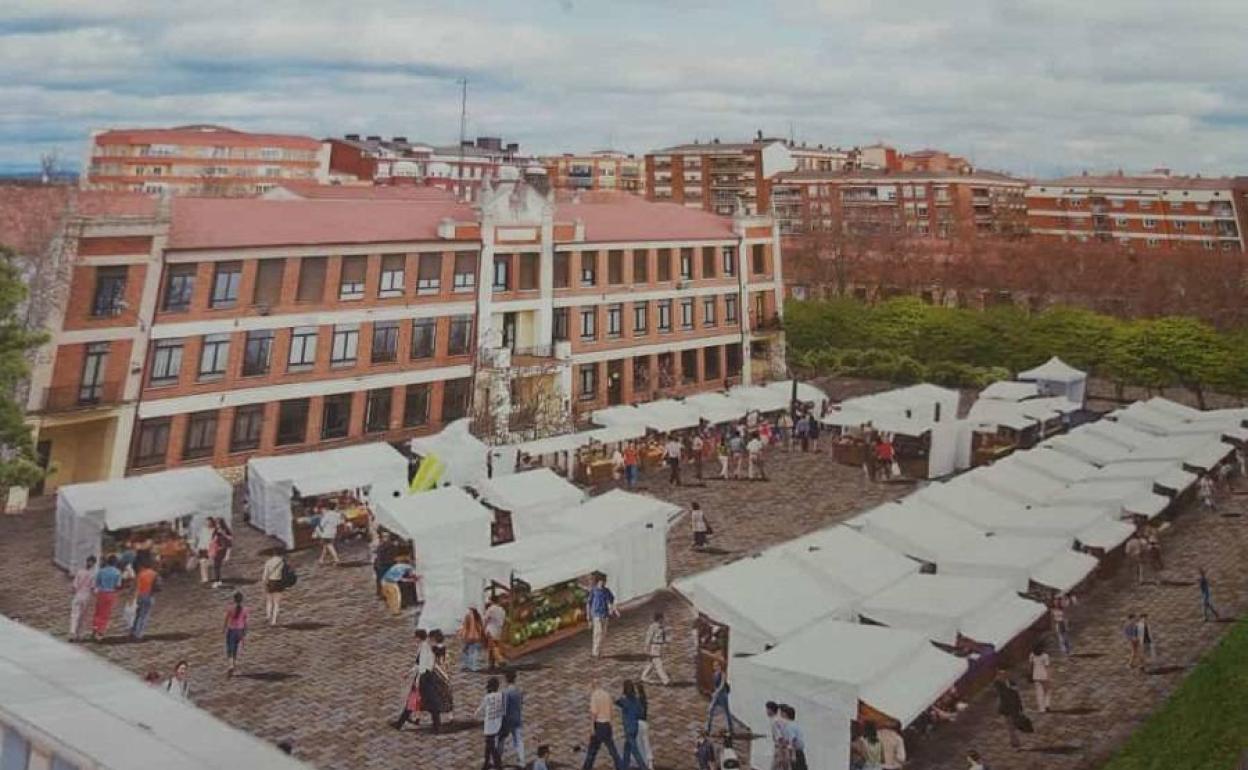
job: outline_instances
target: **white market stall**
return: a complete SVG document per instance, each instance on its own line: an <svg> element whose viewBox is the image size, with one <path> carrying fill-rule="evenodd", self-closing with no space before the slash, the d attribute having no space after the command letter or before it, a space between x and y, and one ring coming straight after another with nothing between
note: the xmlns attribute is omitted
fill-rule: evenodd
<svg viewBox="0 0 1248 770"><path fill-rule="evenodd" d="M1041 448L1053 449L1090 464L1098 466L1129 459L1131 451L1112 441L1100 438L1086 430L1086 425L1063 435L1058 436L1041 444Z"/></svg>
<svg viewBox="0 0 1248 770"><path fill-rule="evenodd" d="M1105 511L1097 507L1063 506L1059 507L1039 506L1029 507L1019 502L1002 497L990 489L956 479L943 484L933 484L914 494L916 498L966 522L987 533L1030 537L1067 538L1072 542L1085 530L1107 518Z"/></svg>
<svg viewBox="0 0 1248 770"><path fill-rule="evenodd" d="M550 529L550 519L564 509L580 504L586 497L585 491L547 468L539 468L479 481L471 486L479 495L483 503L498 511L496 540L500 542L524 538Z"/></svg>
<svg viewBox="0 0 1248 770"><path fill-rule="evenodd" d="M1013 464L996 464L975 469L958 477L953 483L957 485L968 484L978 485L990 490L999 496L1027 505L1034 505L1044 503L1066 487L1063 483L1021 465Z"/></svg>
<svg viewBox="0 0 1248 770"><path fill-rule="evenodd" d="M448 424L438 433L409 439L409 450L420 459L420 465L411 483L412 490L417 492L448 484L456 486L467 486L490 475L486 457L494 453L493 470L494 476L510 473L512 467L498 450L488 447L470 432L471 419L464 418Z"/></svg>
<svg viewBox="0 0 1248 770"><path fill-rule="evenodd" d="M769 549L766 553L797 561L815 570L838 589L843 588L859 599L870 596L908 576L917 572L921 568L921 564L847 526L836 525L787 542Z"/></svg>
<svg viewBox="0 0 1248 770"><path fill-rule="evenodd" d="M729 389L727 396L736 401L748 411L757 411L763 413L777 412L787 410L790 406L789 394L765 386L737 385Z"/></svg>
<svg viewBox="0 0 1248 770"><path fill-rule="evenodd" d="M152 553L170 569L184 569L191 551L185 540L191 538L209 516L231 519L233 492L231 485L211 468L198 467L172 470L112 480L60 486L56 502L56 533L53 561L66 570L80 569L88 556L102 556L105 537L123 537L129 532L153 541Z"/></svg>
<svg viewBox="0 0 1248 770"><path fill-rule="evenodd" d="M696 409L671 399L662 399L641 404L637 408L642 423L648 428L658 433L671 433L698 427L701 419L700 414Z"/></svg>
<svg viewBox="0 0 1248 770"><path fill-rule="evenodd" d="M1115 517L1141 516L1151 520L1164 513L1172 503L1171 499L1153 492L1153 485L1150 480L1130 480L1083 481L1070 486L1049 502L1054 505L1099 506Z"/></svg>
<svg viewBox="0 0 1248 770"><path fill-rule="evenodd" d="M1165 460L1114 463L1104 466L1085 480L1090 482L1107 481L1134 480L1152 481L1155 488L1160 488L1163 492L1176 496L1185 493L1197 483L1197 476L1180 468L1178 464Z"/></svg>
<svg viewBox="0 0 1248 770"><path fill-rule="evenodd" d="M842 437L833 441L833 455L838 462L854 465L860 464L859 452L874 451L872 447L862 445L861 437L868 429L877 434L886 434L893 445L895 459L905 476L913 478L938 478L953 473L957 468L959 424L955 419L937 422L908 417L893 411L860 410L852 406L843 406L821 417L821 423L834 429ZM853 446L862 446L861 450L853 451Z"/></svg>
<svg viewBox="0 0 1248 770"><path fill-rule="evenodd" d="M826 393L818 387L806 382L797 381L797 399L800 403L813 405L815 416L821 414L829 400ZM794 380L785 380L768 383L764 386L781 394L788 400L792 399Z"/></svg>
<svg viewBox="0 0 1248 770"><path fill-rule="evenodd" d="M1066 484L1074 483L1090 477L1097 471L1097 467L1074 456L1047 448L1038 448L1031 451L1016 453L999 464L1008 466L1016 464L1030 469Z"/></svg>
<svg viewBox="0 0 1248 770"><path fill-rule="evenodd" d="M978 400L991 400L1015 403L1040 396L1040 390L1038 384L1031 382L1022 382L1002 380L990 384L978 394Z"/></svg>
<svg viewBox="0 0 1248 770"><path fill-rule="evenodd" d="M408 490L408 461L402 454L386 443L371 443L313 452L250 459L247 466L247 488L251 525L282 542L288 548L305 547L311 543L313 526L305 515L305 501L343 495L352 502L338 507L348 521L366 519L369 502L403 496Z"/></svg>
<svg viewBox="0 0 1248 770"><path fill-rule="evenodd" d="M712 425L736 422L744 418L749 410L739 401L720 393L701 393L686 397L683 403L688 407L696 411L703 420Z"/></svg>
<svg viewBox="0 0 1248 770"><path fill-rule="evenodd" d="M463 600L463 558L468 553L491 547L493 513L461 488L444 487L416 495L378 500L373 509L379 525L408 543L411 562L422 576L425 604L421 616L422 625L432 628L454 629L467 610Z"/></svg>
<svg viewBox="0 0 1248 770"><path fill-rule="evenodd" d="M1055 356L1039 366L1019 373L1017 379L1023 382L1034 382L1043 396L1058 396L1082 405L1086 399L1087 374L1065 363Z"/></svg>
<svg viewBox="0 0 1248 770"><path fill-rule="evenodd" d="M1080 429L1100 439L1115 443L1129 450L1146 445L1156 438L1155 434L1140 431L1125 424L1111 419L1101 419L1083 426Z"/></svg>

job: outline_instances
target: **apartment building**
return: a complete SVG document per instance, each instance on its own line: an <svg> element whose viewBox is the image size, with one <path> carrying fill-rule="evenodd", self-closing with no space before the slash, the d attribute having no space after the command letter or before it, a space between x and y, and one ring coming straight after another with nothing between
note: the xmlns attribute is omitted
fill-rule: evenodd
<svg viewBox="0 0 1248 770"><path fill-rule="evenodd" d="M284 181L324 179L328 166L328 149L317 139L297 135L249 133L215 125L189 125L170 128L116 129L93 132L89 142L87 166L81 184L90 189L200 195L251 195L265 191Z"/></svg>
<svg viewBox="0 0 1248 770"><path fill-rule="evenodd" d="M771 218L738 214L734 219L617 194L559 203L521 180L487 181L475 207L446 196L362 197L358 187L326 188L319 197L120 199L74 218L69 233L76 251L67 303L32 374L28 418L55 470L47 487L193 463L238 466L252 455L299 451L351 441L398 441L471 414L494 438L566 425L598 407L710 389L783 372L782 273L778 237ZM535 403L545 410L526 425L515 422Z"/></svg>
<svg viewBox="0 0 1248 770"><path fill-rule="evenodd" d="M1172 175L1166 168L1141 175L1086 175L1034 182L1027 189L1029 230L1038 237L1078 242L1098 241L1145 249L1191 249L1245 251L1245 230L1248 225L1248 177L1209 177Z"/></svg>
<svg viewBox="0 0 1248 770"><path fill-rule="evenodd" d="M368 183L384 185L409 184L424 184L449 191L460 200L476 201L486 181L500 179L504 168L527 171L534 162L520 155L518 143L504 143L499 137L478 137L474 140L465 140L462 145L441 146L409 140L403 135L388 139L375 135L346 134L342 139L332 138L326 140L329 150L328 168L330 180L346 183Z"/></svg>
<svg viewBox="0 0 1248 770"><path fill-rule="evenodd" d="M887 144L877 143L860 148L856 148L854 152L856 161L855 167L869 170L894 171L951 172L965 174L973 172L973 165L965 158L941 150L928 148L909 153L902 152Z"/></svg>
<svg viewBox="0 0 1248 770"><path fill-rule="evenodd" d="M610 150L603 150L585 154L566 154L542 158L541 163L545 167L550 186L556 190L587 191L618 191L640 194L645 193L645 161L627 153Z"/></svg>
<svg viewBox="0 0 1248 770"><path fill-rule="evenodd" d="M739 207L747 213L769 212L771 182L777 174L793 171L832 172L854 166L854 153L837 148L800 145L780 139L764 138L760 132L754 141L746 143L721 143L717 138L707 143L684 144L653 151L645 156L646 198L656 201L668 201L729 216Z"/></svg>
<svg viewBox="0 0 1248 770"><path fill-rule="evenodd" d="M902 235L914 237L956 238L980 235L1020 236L1027 231L1026 182L1003 174L981 171L970 172L938 171L892 171L864 169L841 173L793 172L779 174L774 180L772 194L774 215L782 236L800 236L814 232L832 232L862 235Z"/></svg>

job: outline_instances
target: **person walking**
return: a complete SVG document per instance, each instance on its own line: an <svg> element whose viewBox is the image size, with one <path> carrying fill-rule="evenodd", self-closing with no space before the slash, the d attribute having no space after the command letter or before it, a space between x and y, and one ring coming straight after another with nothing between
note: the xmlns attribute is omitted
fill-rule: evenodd
<svg viewBox="0 0 1248 770"><path fill-rule="evenodd" d="M1147 672L1152 665L1156 663L1157 657L1157 640L1149 621L1147 613L1143 613L1139 616L1138 625L1138 636L1142 655L1141 666L1141 672Z"/></svg>
<svg viewBox="0 0 1248 770"><path fill-rule="evenodd" d="M1075 596L1066 594L1059 594L1052 601L1050 608L1050 614L1053 631L1060 651L1067 656L1071 655L1072 650L1067 609L1076 602Z"/></svg>
<svg viewBox="0 0 1248 770"><path fill-rule="evenodd" d="M249 611L244 605L244 595L237 590L233 596L232 606L225 614L223 630L225 635L227 666L227 676L232 677L236 673L237 661L246 632L249 618Z"/></svg>
<svg viewBox="0 0 1248 770"><path fill-rule="evenodd" d="M232 546L232 533L223 518L217 518L209 547L209 556L212 567L213 588L223 588L222 575L223 565L227 559Z"/></svg>
<svg viewBox="0 0 1248 770"><path fill-rule="evenodd" d="M624 469L626 484L629 489L635 488L639 478L639 459L637 445L631 441L625 445L623 452Z"/></svg>
<svg viewBox="0 0 1248 770"><path fill-rule="evenodd" d="M622 761L614 741L612 730L612 701L609 694L595 681L591 689L589 709L591 720L591 736L588 743L582 770L589 770L594 767L598 751L605 746L612 760L612 766L618 770L622 767Z"/></svg>
<svg viewBox="0 0 1248 770"><path fill-rule="evenodd" d="M403 596L402 585L407 584L415 587L418 578L414 566L408 562L400 561L391 565L382 577L382 592L388 609L391 615L398 615L402 613Z"/></svg>
<svg viewBox="0 0 1248 770"><path fill-rule="evenodd" d="M803 412L798 417L795 423L794 431L802 452L809 452L810 448L810 428L812 420L807 414Z"/></svg>
<svg viewBox="0 0 1248 770"><path fill-rule="evenodd" d="M714 716L717 711L722 711L727 727L727 734L730 740L733 734L733 721L729 704L729 697L730 689L722 663L715 661L712 685L712 694L707 716L706 729L709 734L712 729Z"/></svg>
<svg viewBox="0 0 1248 770"><path fill-rule="evenodd" d="M1216 620L1222 620L1212 601L1211 588L1211 583L1204 568L1199 568L1199 574L1198 585L1201 598L1201 604L1202 622L1208 622L1210 615Z"/></svg>
<svg viewBox="0 0 1248 770"><path fill-rule="evenodd" d="M879 739L878 730L874 722L867 722L863 727L863 735L858 739L859 743L858 755L862 758L862 770L881 770L883 763L884 748Z"/></svg>
<svg viewBox="0 0 1248 770"><path fill-rule="evenodd" d="M705 550L708 539L712 532L711 528L703 510L698 502L695 501L691 503L690 514L690 519L693 536L693 550Z"/></svg>
<svg viewBox="0 0 1248 770"><path fill-rule="evenodd" d="M811 449L814 454L820 452L819 444L821 428L820 421L809 410L807 413L809 421L808 431Z"/></svg>
<svg viewBox="0 0 1248 770"><path fill-rule="evenodd" d="M669 469L669 485L681 486L681 460L683 449L681 442L672 434L667 441L664 453L665 461Z"/></svg>
<svg viewBox="0 0 1248 770"><path fill-rule="evenodd" d="M322 547L317 561L318 565L324 564L327 556L331 558L335 566L339 566L341 562L336 549L336 542L339 530L343 522L343 516L337 509L336 501L330 500L325 511L321 512L314 534L315 538Z"/></svg>
<svg viewBox="0 0 1248 770"><path fill-rule="evenodd" d="M788 739L788 732L780 712L780 707L775 701L767 701L764 707L768 722L772 744L772 759L769 770L792 770L792 751Z"/></svg>
<svg viewBox="0 0 1248 770"><path fill-rule="evenodd" d="M1198 486L1198 494L1202 507L1210 511L1217 511L1214 483L1210 475L1206 474L1199 479Z"/></svg>
<svg viewBox="0 0 1248 770"><path fill-rule="evenodd" d="M1004 722L1008 733L1010 745L1016 749L1021 747L1019 736L1020 725L1025 724L1026 718L1021 697L1015 685L1004 670L998 670L994 683L994 687L998 702L997 712Z"/></svg>
<svg viewBox="0 0 1248 770"><path fill-rule="evenodd" d="M663 612L654 612L652 623L648 627L644 638L645 652L648 658L648 662L641 672L640 681L644 683L651 683L651 674L656 675L663 686L668 686L672 683L665 669L663 658L664 650L668 642L668 636Z"/></svg>
<svg viewBox="0 0 1248 770"><path fill-rule="evenodd" d="M804 736L796 720L796 709L789 704L781 704L779 708L785 740L788 751L788 755L792 770L809 770L805 752Z"/></svg>
<svg viewBox="0 0 1248 770"><path fill-rule="evenodd" d="M485 642L484 622L478 610L474 607L470 607L466 613L458 632L462 646L461 665L461 670L474 672L481 671L481 658Z"/></svg>
<svg viewBox="0 0 1248 770"><path fill-rule="evenodd" d="M210 549L216 528L216 517L208 517L195 533L194 545L197 564L199 571L201 584L207 584L209 580L211 565Z"/></svg>
<svg viewBox="0 0 1248 770"><path fill-rule="evenodd" d="M1129 657L1127 663L1129 668L1135 668L1142 665L1141 647L1139 630L1140 632L1138 617L1133 613L1127 615L1126 622L1123 627L1123 633L1129 648Z"/></svg>
<svg viewBox="0 0 1248 770"><path fill-rule="evenodd" d="M177 700L190 702L189 663L185 660L181 660L176 663L171 676L165 683L163 687L166 693Z"/></svg>
<svg viewBox="0 0 1248 770"><path fill-rule="evenodd" d="M283 595L286 589L292 584L291 579L294 575L288 564L285 550L280 548L263 564L261 579L265 593L265 615L270 625L276 626L278 622Z"/></svg>
<svg viewBox="0 0 1248 770"><path fill-rule="evenodd" d="M96 571L94 589L94 606L92 622L92 639L97 642L101 640L108 629L122 579L121 571L117 566L117 559L115 555L110 554L105 560L104 566Z"/></svg>
<svg viewBox="0 0 1248 770"><path fill-rule="evenodd" d="M785 410L779 417L777 421L777 427L780 442L784 447L785 451L791 451L793 442L793 420L789 410Z"/></svg>
<svg viewBox="0 0 1248 770"><path fill-rule="evenodd" d="M730 443L733 460L732 479L748 479L748 453L746 447L745 428L741 427L733 433Z"/></svg>
<svg viewBox="0 0 1248 770"><path fill-rule="evenodd" d="M716 760L714 746L705 730L698 728L697 739L695 746L694 754L697 764L698 770L714 770L713 766Z"/></svg>
<svg viewBox="0 0 1248 770"><path fill-rule="evenodd" d="M453 721L454 701L445 640L441 632L436 630L430 634L433 663L429 669L420 675L418 685L420 692L421 706L430 716L434 735L442 732L444 715L449 715L448 719Z"/></svg>
<svg viewBox="0 0 1248 770"><path fill-rule="evenodd" d="M489 677L486 686L486 693L474 715L483 719L484 751L482 770L498 769L503 769L499 745L499 735L502 725L504 706L503 697L499 690L499 680L495 677Z"/></svg>
<svg viewBox="0 0 1248 770"><path fill-rule="evenodd" d="M523 692L516 683L517 673L514 668L510 668L504 673L505 686L503 690L504 708L503 725L499 736L500 746L500 754L505 752L508 738L516 755L518 766L522 768L526 766L523 723Z"/></svg>
<svg viewBox="0 0 1248 770"><path fill-rule="evenodd" d="M137 560L139 565L135 580L135 590L133 599L135 610L134 619L130 629L130 639L137 641L142 639L149 623L154 602L154 592L158 589L160 581L159 575L150 563L150 557L144 556Z"/></svg>
<svg viewBox="0 0 1248 770"><path fill-rule="evenodd" d="M417 647L415 660L407 675L409 682L403 708L397 718L390 725L396 730L401 730L409 720L419 725L421 712L425 710L422 689L422 676L433 667L434 655L428 639L428 632L423 629L418 629L413 632Z"/></svg>
<svg viewBox="0 0 1248 770"><path fill-rule="evenodd" d="M645 758L640 749L638 741L639 725L642 707L637 697L634 685L631 680L624 680L622 687L622 696L615 701L615 706L620 710L622 727L624 736L623 748L621 752L622 762L617 764L618 770L630 770L634 758L641 770L649 770Z"/></svg>
<svg viewBox="0 0 1248 770"><path fill-rule="evenodd" d="M643 683L637 681L635 689L640 708L638 723L637 744L641 754L645 761L645 767L654 769L654 752L650 736L648 714L648 697Z"/></svg>
<svg viewBox="0 0 1248 770"><path fill-rule="evenodd" d="M746 446L748 458L748 477L751 481L756 478L767 481L766 472L763 460L763 452L764 446L760 436L756 433L751 437Z"/></svg>
<svg viewBox="0 0 1248 770"><path fill-rule="evenodd" d="M906 752L904 740L901 735L890 727L878 728L878 736L883 750L882 765L882 770L901 770L906 760Z"/></svg>
<svg viewBox="0 0 1248 770"><path fill-rule="evenodd" d="M619 613L616 607L614 594L606 586L606 581L603 575L597 574L586 601L586 614L590 620L592 632L591 639L591 657L598 658L601 654L601 649L606 637L610 616L619 617Z"/></svg>
<svg viewBox="0 0 1248 770"><path fill-rule="evenodd" d="M1031 677L1034 687L1037 705L1037 710L1041 713L1045 713L1050 709L1052 695L1051 664L1050 658L1045 650L1043 642L1037 642L1029 656L1029 661L1031 668Z"/></svg>
<svg viewBox="0 0 1248 770"><path fill-rule="evenodd" d="M80 640L82 621L87 614L88 607L91 601L96 581L97 567L97 558L92 555L87 557L83 567L76 571L71 582L71 601L68 638L71 642Z"/></svg>
<svg viewBox="0 0 1248 770"><path fill-rule="evenodd" d="M728 442L721 439L717 444L716 449L716 453L719 463L719 480L727 480L729 476L730 452Z"/></svg>
<svg viewBox="0 0 1248 770"><path fill-rule="evenodd" d="M1145 573L1144 556L1146 548L1146 542L1138 531L1127 541L1124 547L1124 552L1136 576L1136 581L1137 585L1143 585Z"/></svg>
<svg viewBox="0 0 1248 770"><path fill-rule="evenodd" d="M502 652L502 637L506 622L506 611L498 601L492 597L487 599L486 609L483 618L483 625L485 640L487 669L491 671L497 670L508 663Z"/></svg>

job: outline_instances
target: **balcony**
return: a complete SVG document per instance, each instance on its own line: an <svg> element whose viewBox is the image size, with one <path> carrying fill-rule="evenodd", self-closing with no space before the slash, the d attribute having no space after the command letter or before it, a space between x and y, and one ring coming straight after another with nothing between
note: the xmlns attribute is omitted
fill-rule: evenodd
<svg viewBox="0 0 1248 770"><path fill-rule="evenodd" d="M35 411L42 413L58 413L89 410L113 406L121 404L124 387L124 381L119 380L100 383L95 385L69 386L58 386L45 389Z"/></svg>

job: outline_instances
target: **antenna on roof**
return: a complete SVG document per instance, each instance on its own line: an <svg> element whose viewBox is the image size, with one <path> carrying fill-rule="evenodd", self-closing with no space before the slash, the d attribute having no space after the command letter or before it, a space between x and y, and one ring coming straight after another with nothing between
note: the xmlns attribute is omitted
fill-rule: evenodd
<svg viewBox="0 0 1248 770"><path fill-rule="evenodd" d="M458 150L457 189L458 195L462 197L464 193L463 184L463 180L465 157L464 145L466 133L466 105L468 80L465 76L458 80L461 86L461 111Z"/></svg>

